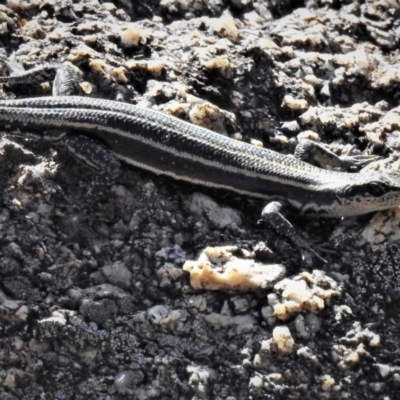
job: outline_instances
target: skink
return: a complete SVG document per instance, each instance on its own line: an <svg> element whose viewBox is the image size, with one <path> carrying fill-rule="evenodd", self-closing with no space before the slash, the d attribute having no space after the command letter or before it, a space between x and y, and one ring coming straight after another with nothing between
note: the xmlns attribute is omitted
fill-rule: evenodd
<svg viewBox="0 0 400 400"><path fill-rule="evenodd" d="M120 102L75 96L55 96L28 99L0 101L0 121L4 129L40 129L45 138L47 129L71 130L94 137L107 146L117 158L131 165L198 185L230 190L241 194L268 200L278 200L286 203L298 213L336 217L355 216L400 205L400 172L392 170L349 173L322 169L292 157L232 139L166 114Z"/></svg>

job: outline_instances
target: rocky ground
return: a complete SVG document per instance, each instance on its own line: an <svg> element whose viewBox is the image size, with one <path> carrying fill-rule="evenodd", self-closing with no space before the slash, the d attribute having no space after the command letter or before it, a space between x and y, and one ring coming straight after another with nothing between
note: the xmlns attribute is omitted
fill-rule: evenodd
<svg viewBox="0 0 400 400"><path fill-rule="evenodd" d="M265 226L256 224L264 204L240 196L194 187L125 166L118 180L104 199L95 203L88 216L80 212L94 172L72 158L62 147L15 138L0 127L0 187L3 195L0 216L0 399L31 399L397 399L400 388L399 300L400 296L399 209L339 221L313 220L293 216L290 220L314 242L326 242L334 252L326 254L327 264L315 259L302 260L299 252ZM399 83L400 5L395 1L343 1L321 0L299 1L201 0L163 0L102 2L95 0L10 0L0 7L0 52L27 69L49 62L71 62L80 71L81 95L119 100L157 109L235 138L290 155L300 137L327 143L337 154L376 154L383 158L367 167L372 169L399 168L400 132ZM3 85L3 98L50 95L51 82L40 85ZM210 287L195 287L199 275L208 270ZM245 277L245 283L231 287L238 271Z"/></svg>

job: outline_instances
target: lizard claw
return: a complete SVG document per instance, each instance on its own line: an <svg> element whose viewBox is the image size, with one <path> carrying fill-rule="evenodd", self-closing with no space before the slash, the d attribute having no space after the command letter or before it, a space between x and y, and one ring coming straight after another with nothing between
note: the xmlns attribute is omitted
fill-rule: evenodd
<svg viewBox="0 0 400 400"><path fill-rule="evenodd" d="M292 238L292 241L295 246L300 250L301 254L302 261L305 261L305 256L304 252L309 253L316 258L326 264L327 264L327 260L322 257L319 253L320 252L324 252L324 253L328 252L324 250L324 248L317 245L315 246L311 245L302 237L298 235L295 236L297 237Z"/></svg>

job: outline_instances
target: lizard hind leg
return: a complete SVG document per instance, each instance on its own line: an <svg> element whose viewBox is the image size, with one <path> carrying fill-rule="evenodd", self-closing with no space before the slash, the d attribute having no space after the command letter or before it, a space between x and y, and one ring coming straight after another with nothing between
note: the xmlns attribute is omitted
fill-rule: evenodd
<svg viewBox="0 0 400 400"><path fill-rule="evenodd" d="M87 190L87 198L94 200L100 196L103 196L107 190L111 187L120 173L120 163L119 161L110 150L104 147L97 141L84 135L70 134L65 141L65 146L68 152L74 157L94 171L92 183L89 186Z"/></svg>

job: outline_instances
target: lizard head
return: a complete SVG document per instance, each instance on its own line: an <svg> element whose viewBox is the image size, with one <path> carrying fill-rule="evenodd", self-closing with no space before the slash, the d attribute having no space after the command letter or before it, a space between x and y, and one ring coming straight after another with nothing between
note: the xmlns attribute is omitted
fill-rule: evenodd
<svg viewBox="0 0 400 400"><path fill-rule="evenodd" d="M362 172L358 174L352 174L351 181L342 188L340 195L342 202L349 210L349 214L354 215L359 215L390 208L400 206L400 171L392 170L374 171Z"/></svg>

